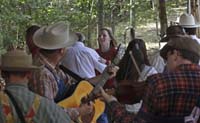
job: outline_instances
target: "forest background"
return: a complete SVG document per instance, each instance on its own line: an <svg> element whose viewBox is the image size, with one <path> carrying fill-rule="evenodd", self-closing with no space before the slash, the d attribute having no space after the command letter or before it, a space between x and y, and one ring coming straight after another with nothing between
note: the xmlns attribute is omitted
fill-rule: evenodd
<svg viewBox="0 0 200 123"><path fill-rule="evenodd" d="M143 39L146 43L149 49L153 48L157 48L160 37L164 35L167 27L171 23L176 22L181 13L186 12L187 4L187 0L0 0L0 54L4 52L7 47L11 44L19 45L25 48L25 32L28 27L32 25L37 25L41 26L46 25L60 21L69 21L71 26L72 30L82 32L86 35L87 39L87 45L96 49L97 43L98 30L102 27L109 27L111 28L118 43L127 44L130 39L129 33L124 32L128 32L130 27L133 27L135 30L135 36Z"/></svg>

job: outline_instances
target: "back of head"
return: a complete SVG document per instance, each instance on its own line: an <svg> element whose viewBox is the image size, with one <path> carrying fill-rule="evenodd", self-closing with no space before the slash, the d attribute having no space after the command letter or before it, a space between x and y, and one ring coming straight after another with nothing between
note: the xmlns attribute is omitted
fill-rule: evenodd
<svg viewBox="0 0 200 123"><path fill-rule="evenodd" d="M142 67L143 64L149 65L149 61L147 56L147 52L145 42L141 39L133 39L128 45L128 46L124 55L122 59L119 64L120 69L119 70L117 73L116 78L118 80L122 80L126 78L127 79L137 80L139 78L139 74L137 73L135 65L134 65L130 56L129 51L132 51L132 54L135 59L136 63L141 71Z"/></svg>
<svg viewBox="0 0 200 123"><path fill-rule="evenodd" d="M39 28L40 30L40 27L36 25L33 25L29 27L26 31L26 39L31 35L33 35Z"/></svg>
<svg viewBox="0 0 200 123"><path fill-rule="evenodd" d="M139 67L142 63L143 64L149 65L149 62L147 56L147 51L145 43L142 39L135 39L137 38L134 39L131 41L130 42L128 45L126 52L132 51L133 55L136 59L136 62L137 60Z"/></svg>
<svg viewBox="0 0 200 123"><path fill-rule="evenodd" d="M78 41L83 42L85 41L85 37L83 33L79 32L76 32L77 38L78 36Z"/></svg>
<svg viewBox="0 0 200 123"><path fill-rule="evenodd" d="M26 43L30 52L33 54L31 55L35 55L38 49L39 49L33 42L33 36L35 32L39 29L40 29L40 27L35 25L31 26L26 30Z"/></svg>

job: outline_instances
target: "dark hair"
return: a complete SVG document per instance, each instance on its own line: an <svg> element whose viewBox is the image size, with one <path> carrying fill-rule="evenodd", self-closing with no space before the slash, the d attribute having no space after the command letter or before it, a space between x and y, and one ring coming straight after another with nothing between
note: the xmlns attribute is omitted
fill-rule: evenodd
<svg viewBox="0 0 200 123"><path fill-rule="evenodd" d="M40 27L36 25L33 25L29 27L26 31L26 40L27 40L29 36L33 35L39 28L40 30Z"/></svg>
<svg viewBox="0 0 200 123"><path fill-rule="evenodd" d="M196 28L184 28L187 34L190 35L196 35Z"/></svg>
<svg viewBox="0 0 200 123"><path fill-rule="evenodd" d="M47 56L53 54L59 50L61 49L50 49L52 50L46 49L40 49L39 51L42 55Z"/></svg>
<svg viewBox="0 0 200 123"><path fill-rule="evenodd" d="M129 53L129 51L132 51L132 53L135 59L136 63L141 71L142 69L142 65L144 64L149 65L149 61L147 56L147 52L145 42L141 39L133 39L128 45L128 46L123 57L118 66L120 68L117 73L116 78L117 81L125 79L129 79L137 81L138 77L139 79L139 74L137 73L135 65L134 65Z"/></svg>
<svg viewBox="0 0 200 123"><path fill-rule="evenodd" d="M85 38L83 34L79 32L76 32L77 38L78 36L78 41L84 42L85 40Z"/></svg>
<svg viewBox="0 0 200 123"><path fill-rule="evenodd" d="M22 77L26 77L24 76L26 75L28 71L16 71L18 70L14 71L9 71L3 70L1 71L2 77L3 78L6 80L11 76L9 75L14 75Z"/></svg>

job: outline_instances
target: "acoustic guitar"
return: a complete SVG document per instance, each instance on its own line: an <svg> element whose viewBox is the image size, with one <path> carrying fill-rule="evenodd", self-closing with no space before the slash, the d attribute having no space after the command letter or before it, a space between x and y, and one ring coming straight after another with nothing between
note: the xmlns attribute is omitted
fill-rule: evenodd
<svg viewBox="0 0 200 123"><path fill-rule="evenodd" d="M105 107L105 103L99 100L100 99L95 99L97 94L100 92L100 87L103 87L106 82L109 78L110 74L106 71L105 70L102 74L100 81L98 81L94 88L88 81L80 81L75 90L71 96L67 98L62 101L59 102L58 105L65 108L74 107L79 107L81 104L91 102L89 101L93 101L94 103L94 111L93 116L91 119L90 123L96 123L96 121L100 115L104 112ZM124 47L123 49L120 45L117 50L117 53L114 59L111 64L112 65L114 66L117 65L124 54Z"/></svg>

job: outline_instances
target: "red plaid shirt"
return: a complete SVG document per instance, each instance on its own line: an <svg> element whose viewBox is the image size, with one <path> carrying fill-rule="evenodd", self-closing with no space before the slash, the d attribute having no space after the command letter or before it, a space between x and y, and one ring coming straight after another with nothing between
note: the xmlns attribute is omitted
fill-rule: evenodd
<svg viewBox="0 0 200 123"><path fill-rule="evenodd" d="M192 64L189 64L185 65L181 65L173 72L160 74L156 74L152 76L150 76L147 80L148 84L147 91L143 99L143 103L138 115L134 116L134 115L126 112L123 107L119 103L113 102L110 104L112 108L110 108L111 110L111 114L117 123L127 123L138 122L142 123L147 121L145 121L145 117L139 117L140 114L147 113L157 117L160 116L173 117L182 116L186 116L190 114L195 105L197 101L197 97L200 96L200 66Z"/></svg>

